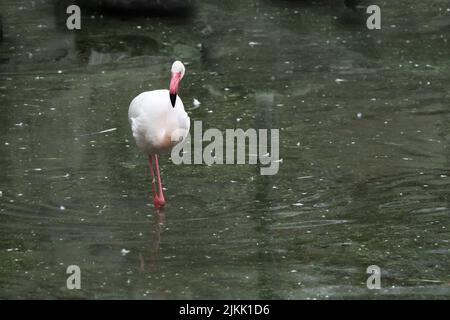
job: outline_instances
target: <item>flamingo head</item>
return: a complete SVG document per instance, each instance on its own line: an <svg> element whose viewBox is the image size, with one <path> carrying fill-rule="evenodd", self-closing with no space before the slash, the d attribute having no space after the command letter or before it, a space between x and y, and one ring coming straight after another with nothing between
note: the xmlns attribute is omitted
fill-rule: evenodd
<svg viewBox="0 0 450 320"><path fill-rule="evenodd" d="M171 78L169 88L170 100L173 107L175 106L176 99L179 88L179 84L184 75L185 71L185 67L181 61L175 61L172 66L171 71Z"/></svg>

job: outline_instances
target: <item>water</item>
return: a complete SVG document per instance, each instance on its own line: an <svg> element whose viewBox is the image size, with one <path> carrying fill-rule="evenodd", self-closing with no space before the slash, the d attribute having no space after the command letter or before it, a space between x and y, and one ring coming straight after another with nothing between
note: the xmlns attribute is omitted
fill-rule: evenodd
<svg viewBox="0 0 450 320"><path fill-rule="evenodd" d="M0 51L0 298L131 298L135 299L204 298L322 299L345 298L450 298L449 235L449 96L450 9L447 1L435 0L433 7L419 1L382 2L382 31L367 31L363 14L355 14L337 3L297 1L202 1L195 12L186 17L121 17L83 12L82 31L66 31L64 10L57 10L51 1L4 1L0 4L4 35ZM260 176L257 165L173 165L167 156L161 157L162 175L168 204L162 213L153 210L147 161L134 144L127 120L127 108L132 98L142 91L168 87L168 67L174 59L185 61L187 72L180 92L192 120L202 120L205 128L280 128L280 172L274 176ZM81 290L66 289L66 267L77 264L82 271ZM382 269L381 290L368 290L366 268L374 263ZM202 103L198 107L192 103L194 98Z"/></svg>

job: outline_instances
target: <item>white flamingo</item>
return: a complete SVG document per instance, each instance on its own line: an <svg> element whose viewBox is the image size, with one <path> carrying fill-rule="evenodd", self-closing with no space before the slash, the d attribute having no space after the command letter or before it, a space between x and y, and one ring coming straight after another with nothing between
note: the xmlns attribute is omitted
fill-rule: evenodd
<svg viewBox="0 0 450 320"><path fill-rule="evenodd" d="M133 99L128 110L128 116L134 138L139 149L148 155L149 164L152 180L152 186L153 200L155 208L161 208L165 203L163 192L158 161L158 154L169 151L186 137L190 128L190 120L184 109L184 106L181 100L177 95L180 82L185 73L185 66L179 61L175 61L172 66L171 71L171 77L169 89L148 91L140 94ZM158 191L155 183L155 169L158 185Z"/></svg>

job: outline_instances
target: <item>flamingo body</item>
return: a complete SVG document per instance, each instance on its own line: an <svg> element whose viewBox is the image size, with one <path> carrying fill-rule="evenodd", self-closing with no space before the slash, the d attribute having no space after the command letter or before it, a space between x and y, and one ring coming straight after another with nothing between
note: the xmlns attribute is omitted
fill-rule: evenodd
<svg viewBox="0 0 450 320"><path fill-rule="evenodd" d="M134 138L139 149L147 154L159 154L165 152L170 151L173 146L185 139L190 129L190 120L184 109L184 105L178 96L173 108L169 98L169 90L164 89L144 92L135 97L131 102L128 113L128 117Z"/></svg>

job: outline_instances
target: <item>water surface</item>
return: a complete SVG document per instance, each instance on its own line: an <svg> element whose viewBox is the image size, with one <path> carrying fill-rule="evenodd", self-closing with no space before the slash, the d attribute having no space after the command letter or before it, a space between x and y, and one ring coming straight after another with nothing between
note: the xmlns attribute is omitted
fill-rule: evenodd
<svg viewBox="0 0 450 320"><path fill-rule="evenodd" d="M66 31L64 12L50 1L4 1L0 4L4 36L0 46L0 298L46 298L217 299L450 298L449 234L450 140L449 110L450 90L450 9L447 1L435 0L432 5L419 1L377 1L382 9L382 31L367 31L364 16L331 1L204 1L187 17L122 17L83 12L82 31ZM261 176L256 165L173 165L168 156L160 158L167 203L163 213L153 209L147 160L136 148L127 122L127 109L132 98L143 91L167 87L169 66L174 59L182 59L187 69L180 93L192 121L201 120L205 128L280 128L280 170L276 176ZM66 267L75 264L82 269L82 290L66 289ZM368 291L366 268L374 263L382 268L382 289ZM191 102L195 97L202 103L197 109Z"/></svg>

